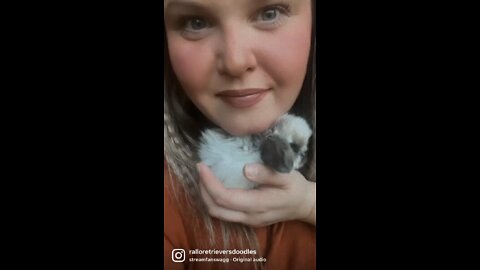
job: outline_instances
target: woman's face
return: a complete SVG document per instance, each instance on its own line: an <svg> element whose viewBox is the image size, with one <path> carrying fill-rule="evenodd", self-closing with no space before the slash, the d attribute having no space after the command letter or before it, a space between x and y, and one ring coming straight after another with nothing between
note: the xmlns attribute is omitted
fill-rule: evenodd
<svg viewBox="0 0 480 270"><path fill-rule="evenodd" d="M310 0L165 0L165 22L169 54L173 69L186 94L197 107L206 117L232 135L240 136L265 131L282 115L290 109L299 94L306 72L310 46L312 21Z"/></svg>

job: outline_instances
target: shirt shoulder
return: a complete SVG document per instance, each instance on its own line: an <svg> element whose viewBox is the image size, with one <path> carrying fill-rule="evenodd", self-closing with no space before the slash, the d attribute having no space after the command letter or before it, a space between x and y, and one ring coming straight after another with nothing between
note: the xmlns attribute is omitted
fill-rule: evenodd
<svg viewBox="0 0 480 270"><path fill-rule="evenodd" d="M262 235L262 230L258 230L257 233L264 256L266 259L266 269L299 269L312 270L316 269L316 227L306 223L298 221L288 221L275 224L268 227Z"/></svg>

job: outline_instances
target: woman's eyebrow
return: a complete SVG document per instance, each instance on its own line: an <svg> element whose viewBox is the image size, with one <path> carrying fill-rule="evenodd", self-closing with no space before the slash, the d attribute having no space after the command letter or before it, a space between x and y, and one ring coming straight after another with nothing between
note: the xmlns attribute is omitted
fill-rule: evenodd
<svg viewBox="0 0 480 270"><path fill-rule="evenodd" d="M222 0L201 0L203 1L195 0L170 0L165 2L166 4L164 11L165 16L187 13L193 13L216 14L215 10L219 9L216 1L224 1ZM242 1L245 8L250 10L254 10L266 5L275 4L288 4L291 6L292 10L296 10L298 5L304 1L298 0L235 0L238 1Z"/></svg>
<svg viewBox="0 0 480 270"><path fill-rule="evenodd" d="M173 8L180 8L201 9L205 9L210 6L214 6L215 5L215 1L208 1L188 0L170 0L169 2L168 0L166 5L165 10ZM270 4L278 2L282 3L283 2L293 2L289 0L242 0L236 0L238 1L242 1L244 5L256 6L260 6L268 4ZM216 1L220 1L222 0L218 0ZM295 2L297 1L292 1Z"/></svg>
<svg viewBox="0 0 480 270"><path fill-rule="evenodd" d="M165 8L165 11L170 11L177 10L181 11L186 9L189 10L196 10L201 11L207 9L207 8L208 7L201 3L196 1L186 0L171 0L173 1L168 1L168 2Z"/></svg>

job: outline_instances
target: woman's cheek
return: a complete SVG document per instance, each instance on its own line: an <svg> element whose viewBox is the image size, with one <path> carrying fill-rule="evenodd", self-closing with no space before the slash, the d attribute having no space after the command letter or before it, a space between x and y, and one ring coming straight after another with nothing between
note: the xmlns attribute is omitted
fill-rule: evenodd
<svg viewBox="0 0 480 270"><path fill-rule="evenodd" d="M271 72L276 73L281 83L286 84L302 84L306 73L310 46L310 37L309 33L300 33L303 31L300 31L294 34L289 33L278 38L284 42L279 42L277 46L271 46L272 54L272 61L277 60L277 65L270 65L277 70Z"/></svg>
<svg viewBox="0 0 480 270"><path fill-rule="evenodd" d="M182 86L187 93L192 94L191 92L195 92L203 90L205 91L208 84L208 78L207 74L208 66L208 53L203 52L202 47L197 44L190 44L190 41L183 41L185 42L180 42L169 44L169 50L171 59L172 67L176 75Z"/></svg>

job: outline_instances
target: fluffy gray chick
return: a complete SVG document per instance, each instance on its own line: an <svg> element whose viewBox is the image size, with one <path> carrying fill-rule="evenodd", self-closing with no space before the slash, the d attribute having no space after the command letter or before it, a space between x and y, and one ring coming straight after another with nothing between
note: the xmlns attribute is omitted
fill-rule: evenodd
<svg viewBox="0 0 480 270"><path fill-rule="evenodd" d="M308 141L312 134L312 131L307 123L303 118L289 114L285 114L268 130L261 134L252 135L241 137L235 137L227 134L223 131L219 129L207 129L202 132L201 141L199 149L199 157L206 165L210 167L217 178L228 188L233 188L250 189L256 187L257 184L248 180L244 175L243 170L244 166L249 163L258 163L263 164L280 173L288 173L293 170L299 169L305 164L306 160L305 156L308 149Z"/></svg>

